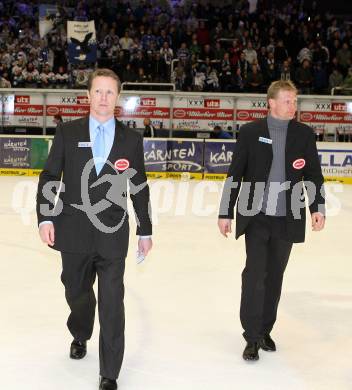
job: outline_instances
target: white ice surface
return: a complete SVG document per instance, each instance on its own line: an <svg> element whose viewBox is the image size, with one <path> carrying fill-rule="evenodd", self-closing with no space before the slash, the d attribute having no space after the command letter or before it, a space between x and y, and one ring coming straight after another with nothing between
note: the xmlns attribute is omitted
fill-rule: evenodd
<svg viewBox="0 0 352 390"><path fill-rule="evenodd" d="M209 390L345 390L352 389L352 254L352 186L342 186L342 192L334 195L341 204L341 211L335 216L328 217L325 231L319 233L307 232L306 243L295 245L287 268L277 322L272 335L277 344L278 352L271 353L260 352L260 360L253 364L245 363L241 357L244 345L239 318L240 288L241 274L245 257L243 237L237 241L232 236L226 240L217 231L217 210L221 183L203 183L200 187L197 182L159 182L151 182L154 211L160 210L155 228L153 250L144 263L138 266L135 261L136 238L132 227L125 277L126 295L126 350L118 388L124 390ZM0 284L1 304L0 339L0 389L51 390L91 390L98 388L98 322L88 348L87 357L81 361L73 361L67 358L71 337L65 326L68 311L60 278L61 266L59 253L46 247L40 242L37 232L33 199L36 183L36 178L0 177ZM17 212L22 206L28 211L21 215ZM21 186L29 186L27 191L22 195ZM329 192L336 192L336 188L328 184ZM207 213L203 207L212 207Z"/></svg>

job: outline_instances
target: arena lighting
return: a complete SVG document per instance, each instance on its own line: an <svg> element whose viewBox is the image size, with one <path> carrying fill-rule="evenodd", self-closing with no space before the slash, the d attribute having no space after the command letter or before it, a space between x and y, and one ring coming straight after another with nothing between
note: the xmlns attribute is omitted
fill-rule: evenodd
<svg viewBox="0 0 352 390"><path fill-rule="evenodd" d="M11 95L3 94L5 95L0 95L0 113L6 112L8 114L13 115L15 111L15 95Z"/></svg>
<svg viewBox="0 0 352 390"><path fill-rule="evenodd" d="M139 97L131 97L129 98L128 98L124 106L125 110L131 111L135 110L135 109L138 104Z"/></svg>
<svg viewBox="0 0 352 390"><path fill-rule="evenodd" d="M348 113L352 114L352 102L347 102L346 105L346 110Z"/></svg>

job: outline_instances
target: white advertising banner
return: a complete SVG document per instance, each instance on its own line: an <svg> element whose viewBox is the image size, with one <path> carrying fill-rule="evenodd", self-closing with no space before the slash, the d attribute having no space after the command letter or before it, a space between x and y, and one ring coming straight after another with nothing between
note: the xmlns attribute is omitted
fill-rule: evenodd
<svg viewBox="0 0 352 390"><path fill-rule="evenodd" d="M267 104L266 97L259 98L257 97L246 97L237 99L236 118L236 122L238 128L244 124L256 120L264 118L267 114Z"/></svg>
<svg viewBox="0 0 352 390"><path fill-rule="evenodd" d="M234 102L232 98L216 97L212 98L199 96L186 96L182 97L174 97L173 114L173 129L192 130L212 130L217 125L221 126L225 131L229 126L233 127L234 113L233 106Z"/></svg>
<svg viewBox="0 0 352 390"><path fill-rule="evenodd" d="M64 122L69 121L80 118L89 114L89 104L87 95L82 92L78 93L80 94L67 93L63 92L62 94L52 94L47 96L47 104L46 108L47 120L47 127L54 127L56 126L53 120L55 115L61 115Z"/></svg>
<svg viewBox="0 0 352 390"><path fill-rule="evenodd" d="M156 128L165 128L167 129L171 127L170 118L171 95L159 95L161 96L151 95L134 96L130 95L120 97L115 113L119 120L120 120L130 127L144 128L143 121L145 118L149 118L152 124Z"/></svg>
<svg viewBox="0 0 352 390"><path fill-rule="evenodd" d="M327 180L339 180L346 183L352 183L352 147L351 143L344 143L322 142L317 143L319 157L322 169L323 175Z"/></svg>
<svg viewBox="0 0 352 390"><path fill-rule="evenodd" d="M330 100L320 100L315 98L311 100L305 99L300 104L300 121L305 123L313 128L317 133L334 134L342 134L351 133L352 129L352 101L348 102L341 100L340 101L336 98Z"/></svg>
<svg viewBox="0 0 352 390"><path fill-rule="evenodd" d="M33 127L43 127L43 95L39 93L20 93L22 94L10 95L2 95L1 99L2 103L0 112L4 114L1 122L3 126Z"/></svg>

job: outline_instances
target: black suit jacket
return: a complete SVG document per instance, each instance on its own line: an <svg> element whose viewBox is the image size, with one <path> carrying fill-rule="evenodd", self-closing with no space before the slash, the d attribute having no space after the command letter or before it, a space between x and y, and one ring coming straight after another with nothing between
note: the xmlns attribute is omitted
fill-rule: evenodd
<svg viewBox="0 0 352 390"><path fill-rule="evenodd" d="M235 147L232 161L228 173L221 202L219 218L234 218L234 207L237 200L236 225L236 238L243 234L252 217L239 212L239 204L246 204L249 210L254 209L260 209L260 202L261 198L255 197L255 183L267 183L273 158L272 144L259 141L260 137L270 139L267 122L267 118L242 125ZM288 126L286 143L285 158L286 181L290 182L289 188L286 192L286 211L287 239L292 242L303 242L305 237L305 220L306 212L305 207L297 209L296 203L304 199L303 182L315 183L316 193L308 192L310 213L324 210L325 201L324 197L323 178L317 151L314 132L311 128L292 119ZM295 168L293 163L302 158L305 162L305 166L300 169ZM245 190L242 181L249 184L249 191Z"/></svg>
<svg viewBox="0 0 352 390"><path fill-rule="evenodd" d="M115 136L112 148L107 162L97 177L91 147L79 147L79 143L90 141L89 128L89 116L57 126L56 134L46 164L39 178L37 197L37 210L38 224L43 221L51 220L54 224L55 230L55 244L53 248L62 251L74 253L90 253L97 250L101 255L109 258L126 256L128 247L129 230L127 210L127 185L130 181L130 194L137 221L137 235L150 235L152 231L149 202L149 190L146 177L144 163L143 141L141 135L117 121L115 125ZM63 203L62 212L58 215L44 215L41 205L50 203L43 194L43 188L48 182L55 181L59 182L62 178L62 186L59 196ZM90 204L102 203L102 210L96 214L97 221L112 231L113 227L120 226L116 232L104 232L100 230L99 225L94 225L82 207L82 193L86 193L89 198ZM123 159L129 161L129 171L117 171L114 166L115 162ZM91 169L87 169L87 163L91 160ZM84 169L88 174L83 176ZM59 211L56 205L54 212ZM135 172L133 176L131 170Z"/></svg>

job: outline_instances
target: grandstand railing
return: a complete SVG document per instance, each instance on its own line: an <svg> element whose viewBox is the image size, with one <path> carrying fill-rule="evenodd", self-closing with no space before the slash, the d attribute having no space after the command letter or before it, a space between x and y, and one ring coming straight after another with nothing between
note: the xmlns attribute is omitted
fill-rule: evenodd
<svg viewBox="0 0 352 390"><path fill-rule="evenodd" d="M335 95L337 91L345 95L352 95L352 89L351 87L347 87L339 86L341 87L336 87L332 88L331 93L331 95Z"/></svg>

